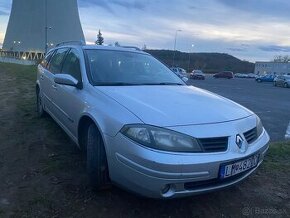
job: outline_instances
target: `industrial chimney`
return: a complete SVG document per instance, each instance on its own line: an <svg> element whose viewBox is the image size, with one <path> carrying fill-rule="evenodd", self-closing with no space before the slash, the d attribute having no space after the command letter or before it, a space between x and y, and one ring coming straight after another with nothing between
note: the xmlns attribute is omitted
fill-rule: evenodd
<svg viewBox="0 0 290 218"><path fill-rule="evenodd" d="M46 49L53 47L58 43L68 41L84 41L84 36L79 17L77 0L13 0L12 9L3 45L3 51L33 54L45 53Z"/></svg>

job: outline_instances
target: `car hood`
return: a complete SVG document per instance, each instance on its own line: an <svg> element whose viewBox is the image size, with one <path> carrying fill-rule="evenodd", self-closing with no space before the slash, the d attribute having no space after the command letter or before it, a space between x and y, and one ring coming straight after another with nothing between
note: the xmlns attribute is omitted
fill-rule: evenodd
<svg viewBox="0 0 290 218"><path fill-rule="evenodd" d="M183 125L192 125L225 122L239 119L247 117L253 114L251 111L227 99L204 90L190 86L123 86L119 87L95 87L109 97L113 99L122 105L138 117L142 121L147 124L165 127Z"/></svg>

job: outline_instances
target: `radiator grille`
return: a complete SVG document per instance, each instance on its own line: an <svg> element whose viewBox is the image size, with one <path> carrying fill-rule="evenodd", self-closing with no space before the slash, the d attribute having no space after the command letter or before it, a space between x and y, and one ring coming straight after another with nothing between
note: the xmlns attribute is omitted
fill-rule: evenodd
<svg viewBox="0 0 290 218"><path fill-rule="evenodd" d="M246 140L248 143L249 144L253 143L258 137L257 136L257 129L255 128L252 129L244 133L244 136Z"/></svg>
<svg viewBox="0 0 290 218"><path fill-rule="evenodd" d="M207 138L199 139L200 144L202 145L204 152L222 152L227 150L228 146L228 137L221 137L217 138Z"/></svg>

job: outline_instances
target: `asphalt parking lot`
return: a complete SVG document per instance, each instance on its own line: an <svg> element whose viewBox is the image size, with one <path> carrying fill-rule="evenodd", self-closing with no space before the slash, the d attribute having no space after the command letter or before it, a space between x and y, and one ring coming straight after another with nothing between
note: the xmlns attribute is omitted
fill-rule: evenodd
<svg viewBox="0 0 290 218"><path fill-rule="evenodd" d="M38 217L48 218L79 217L95 217L114 218L118 217L135 218L156 217L160 218L179 217L192 218L215 217L229 218L234 217L267 217L280 218L289 217L290 211L290 180L290 142L271 143L266 159L259 169L245 181L230 188L211 193L181 199L163 200L146 199L114 186L109 189L98 192L92 189L87 178L85 160L82 154L63 131L49 116L40 119L35 110L35 86L36 67L0 63L0 192L0 218L16 218L21 217L25 218ZM205 81L189 81L199 87L215 89L221 94L222 88L225 95L236 86L245 87L253 85L267 89L268 84L255 84L250 81L240 81L236 80L216 81L209 79ZM239 88L234 96L244 93ZM290 91L277 88L278 92ZM262 88L261 92L266 92Z"/></svg>
<svg viewBox="0 0 290 218"><path fill-rule="evenodd" d="M285 140L285 136L290 120L290 88L274 87L272 83L258 83L253 79L247 79L235 78L230 80L228 79L215 79L210 76L207 76L206 80L189 80L188 84L193 85L200 88L205 89L223 96L232 100L246 107L254 112L259 115L262 121L270 136L272 141L281 141Z"/></svg>

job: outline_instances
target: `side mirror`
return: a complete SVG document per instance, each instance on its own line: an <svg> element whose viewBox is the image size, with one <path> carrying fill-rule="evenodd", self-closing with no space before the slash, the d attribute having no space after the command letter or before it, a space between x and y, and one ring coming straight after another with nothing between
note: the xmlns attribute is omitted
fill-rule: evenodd
<svg viewBox="0 0 290 218"><path fill-rule="evenodd" d="M187 77L182 77L182 79L185 83L186 82L189 80Z"/></svg>
<svg viewBox="0 0 290 218"><path fill-rule="evenodd" d="M75 79L75 78L68 74L56 74L54 77L54 82L57 84L71 86L75 87L79 89L83 88L82 87L82 83Z"/></svg>

